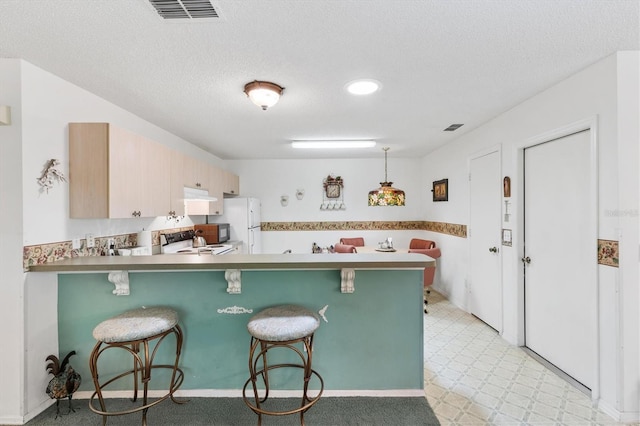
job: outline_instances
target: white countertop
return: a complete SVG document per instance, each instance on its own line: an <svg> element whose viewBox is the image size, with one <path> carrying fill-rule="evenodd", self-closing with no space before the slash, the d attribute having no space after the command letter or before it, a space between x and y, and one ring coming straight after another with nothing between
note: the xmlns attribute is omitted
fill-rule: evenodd
<svg viewBox="0 0 640 426"><path fill-rule="evenodd" d="M422 254L399 253L377 253L333 254L241 254L222 256L186 254L176 254L145 256L117 256L81 257L66 259L46 264L34 265L29 268L29 272L65 272L135 270L221 270L234 269L249 270L298 269L341 269L345 268L360 269L420 269L435 265L435 260Z"/></svg>

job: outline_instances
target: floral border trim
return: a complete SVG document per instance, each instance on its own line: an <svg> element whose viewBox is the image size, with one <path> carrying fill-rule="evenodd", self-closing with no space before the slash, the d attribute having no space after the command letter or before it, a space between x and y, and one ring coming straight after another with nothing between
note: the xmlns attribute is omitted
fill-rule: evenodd
<svg viewBox="0 0 640 426"><path fill-rule="evenodd" d="M261 222L261 229L264 231L325 231L348 230L424 230L465 238L467 237L467 225L438 222L420 221L332 221L330 222Z"/></svg>
<svg viewBox="0 0 640 426"><path fill-rule="evenodd" d="M619 267L619 241L598 239L598 264L602 265L615 267Z"/></svg>
<svg viewBox="0 0 640 426"><path fill-rule="evenodd" d="M23 246L23 270L27 272L30 266L54 262L61 259L89 256L102 256L106 252L109 239L113 239L117 248L135 247L137 244L137 233L115 235L98 237L95 238L95 246L91 248L86 247L86 240L82 239L80 249L72 249L72 241L66 241L27 246ZM152 243L155 247L160 245L160 234L167 232L175 232L193 229L193 227L186 227L172 229L152 231Z"/></svg>

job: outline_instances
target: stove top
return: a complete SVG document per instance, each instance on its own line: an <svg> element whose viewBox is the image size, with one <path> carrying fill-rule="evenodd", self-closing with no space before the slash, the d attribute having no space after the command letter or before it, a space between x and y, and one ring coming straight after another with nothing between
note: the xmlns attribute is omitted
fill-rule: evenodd
<svg viewBox="0 0 640 426"><path fill-rule="evenodd" d="M234 248L229 244L215 244L194 248L193 245L193 238L195 235L195 231L191 230L173 233L161 234L161 254L203 254L218 255L230 252Z"/></svg>

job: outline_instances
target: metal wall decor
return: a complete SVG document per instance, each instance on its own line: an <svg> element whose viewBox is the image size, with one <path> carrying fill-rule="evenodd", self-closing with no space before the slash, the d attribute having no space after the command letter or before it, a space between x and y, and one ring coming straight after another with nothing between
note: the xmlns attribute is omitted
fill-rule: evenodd
<svg viewBox="0 0 640 426"><path fill-rule="evenodd" d="M342 210L346 209L346 205L344 203L344 196L343 192L344 188L344 182L341 176L335 176L330 174L323 180L323 201L320 207L321 210Z"/></svg>
<svg viewBox="0 0 640 426"><path fill-rule="evenodd" d="M56 168L60 165L60 161L56 159L49 159L45 164L41 173L41 176L36 180L41 187L40 192L48 192L53 186L54 182L66 182L66 179L63 173Z"/></svg>

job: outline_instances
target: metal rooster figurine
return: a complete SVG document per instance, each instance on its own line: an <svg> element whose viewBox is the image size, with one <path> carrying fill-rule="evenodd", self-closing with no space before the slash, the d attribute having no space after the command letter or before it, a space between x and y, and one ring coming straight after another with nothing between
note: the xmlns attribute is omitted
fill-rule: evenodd
<svg viewBox="0 0 640 426"><path fill-rule="evenodd" d="M74 350L66 355L61 364L55 355L49 355L45 360L50 361L46 367L47 371L55 376L50 381L47 387L46 392L52 399L56 399L56 420L59 415L59 405L60 399L69 398L69 413L74 410L71 401L73 393L78 389L81 383L81 377L68 362L70 357L76 354Z"/></svg>

